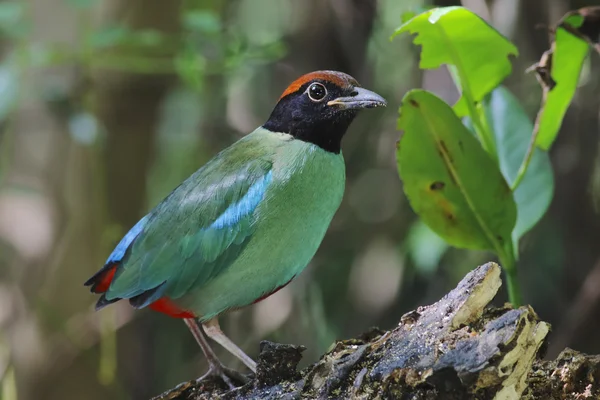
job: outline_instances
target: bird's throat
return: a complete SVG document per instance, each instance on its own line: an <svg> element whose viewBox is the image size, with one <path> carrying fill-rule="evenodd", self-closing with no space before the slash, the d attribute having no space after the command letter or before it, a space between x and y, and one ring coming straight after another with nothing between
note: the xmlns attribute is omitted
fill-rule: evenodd
<svg viewBox="0 0 600 400"><path fill-rule="evenodd" d="M338 118L330 120L312 120L308 118L303 119L271 118L262 127L272 132L287 133L299 140L314 144L327 151L335 154L339 154L341 150L341 142L349 126L354 118L354 115L349 115L344 118Z"/></svg>

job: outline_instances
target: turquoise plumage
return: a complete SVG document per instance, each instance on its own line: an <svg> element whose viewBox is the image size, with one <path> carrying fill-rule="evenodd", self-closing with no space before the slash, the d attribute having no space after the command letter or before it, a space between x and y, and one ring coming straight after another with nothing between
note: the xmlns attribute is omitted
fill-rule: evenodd
<svg viewBox="0 0 600 400"><path fill-rule="evenodd" d="M206 321L228 309L243 307L289 281L303 269L314 254L341 200L344 188L344 166L341 154L329 153L312 144L294 140L287 134L275 135L261 127L218 155L179 186L129 232L108 260L121 262L104 297L107 302L122 298L131 299L136 307L144 307L162 297L166 297L185 310ZM277 156L284 157L288 162L278 162ZM257 283L246 280L258 275ZM288 237L290 241L281 242L282 237Z"/></svg>
<svg viewBox="0 0 600 400"><path fill-rule="evenodd" d="M211 363L211 373L217 372L224 379L228 379L223 366L217 362L194 318L203 324L205 332L237 356L253 371L256 365L218 329L217 317L228 310L244 307L262 299L287 284L304 269L317 250L342 199L345 180L345 168L340 146L341 139L359 109L385 105L385 101L378 95L360 87L351 76L333 71L320 71L302 76L286 90L266 123L221 152L187 179L144 217L127 233L109 256L104 267L85 283L96 293L103 293L97 303L98 309L125 298L136 308L148 307L185 320Z"/></svg>

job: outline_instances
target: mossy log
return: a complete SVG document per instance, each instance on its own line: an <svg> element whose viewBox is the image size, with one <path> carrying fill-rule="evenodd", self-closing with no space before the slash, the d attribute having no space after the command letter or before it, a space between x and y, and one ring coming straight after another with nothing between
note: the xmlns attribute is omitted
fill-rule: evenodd
<svg viewBox="0 0 600 400"><path fill-rule="evenodd" d="M496 400L523 399L600 399L600 356L589 356L567 349L554 361L541 361L550 325L541 321L530 306L514 309L508 305L500 308L487 306L501 286L500 267L494 263L488 263L472 271L450 292L436 303L405 314L394 329L387 331L373 330L358 338L340 341L316 363L300 371L296 369L304 347L262 342L256 377L242 387L230 391L219 381L186 382L153 400L250 399L448 399L492 399Z"/></svg>

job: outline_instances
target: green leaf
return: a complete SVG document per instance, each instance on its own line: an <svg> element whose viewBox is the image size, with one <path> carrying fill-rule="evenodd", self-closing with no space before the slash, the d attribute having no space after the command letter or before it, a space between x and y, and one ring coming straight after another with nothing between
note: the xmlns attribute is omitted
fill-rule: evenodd
<svg viewBox="0 0 600 400"><path fill-rule="evenodd" d="M455 71L450 68L463 94L461 98L454 107L457 114L463 116L467 114L467 101L479 102L507 76L511 73L511 64L507 56L519 54L517 48L506 38L474 13L463 7L444 7L433 9L418 15L399 27L392 37L404 32L418 35L414 40L415 44L422 45L420 64L420 69L435 69L444 64L455 67Z"/></svg>
<svg viewBox="0 0 600 400"><path fill-rule="evenodd" d="M500 86L484 101L485 110L489 124L493 132L498 154L501 172L510 185L515 181L520 166L524 158L530 143L533 130L533 124L515 96L506 87ZM523 179L513 194L517 207L517 221L512 233L513 245L516 257L518 251L518 241L526 233L542 218L549 206L553 196L554 184L551 162L547 152L538 150L533 153L531 160Z"/></svg>
<svg viewBox="0 0 600 400"><path fill-rule="evenodd" d="M421 90L413 90L406 94L402 102L398 128L404 131L397 152L398 169L404 184L404 190L413 209L429 227L453 246L465 248L491 250L500 255L512 254L511 233L516 221L516 206L511 191L496 164L446 103L431 93Z"/></svg>
<svg viewBox="0 0 600 400"><path fill-rule="evenodd" d="M544 91L542 105L536 120L537 136L535 145L544 150L548 150L558 135L563 119L575 93L584 61L588 53L588 43L559 26L556 31L555 40L551 57L551 77L555 85L543 84ZM547 65L540 65L539 67L545 68Z"/></svg>
<svg viewBox="0 0 600 400"><path fill-rule="evenodd" d="M406 12L402 13L401 18L402 23L405 23L416 16L417 15L416 12L412 11L404 11Z"/></svg>
<svg viewBox="0 0 600 400"><path fill-rule="evenodd" d="M580 28L583 24L585 19L584 18L581 14L575 13L577 14L572 14L565 17L563 22L575 28Z"/></svg>

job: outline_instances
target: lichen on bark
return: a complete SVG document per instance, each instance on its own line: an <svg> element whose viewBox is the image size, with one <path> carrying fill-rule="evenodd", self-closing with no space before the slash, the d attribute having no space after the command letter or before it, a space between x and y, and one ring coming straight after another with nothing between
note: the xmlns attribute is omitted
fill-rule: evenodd
<svg viewBox="0 0 600 400"><path fill-rule="evenodd" d="M473 270L450 292L437 302L405 314L394 328L389 331L373 330L357 338L339 341L315 363L302 370L296 371L304 347L262 342L256 377L244 386L230 391L218 380L185 383L155 398L155 400L248 399L459 399L600 399L600 356L587 356L568 349L556 361L541 361L539 356L550 329L549 324L541 321L530 306L514 309L508 305L499 308L488 305L501 286L500 267L494 263L488 263Z"/></svg>

